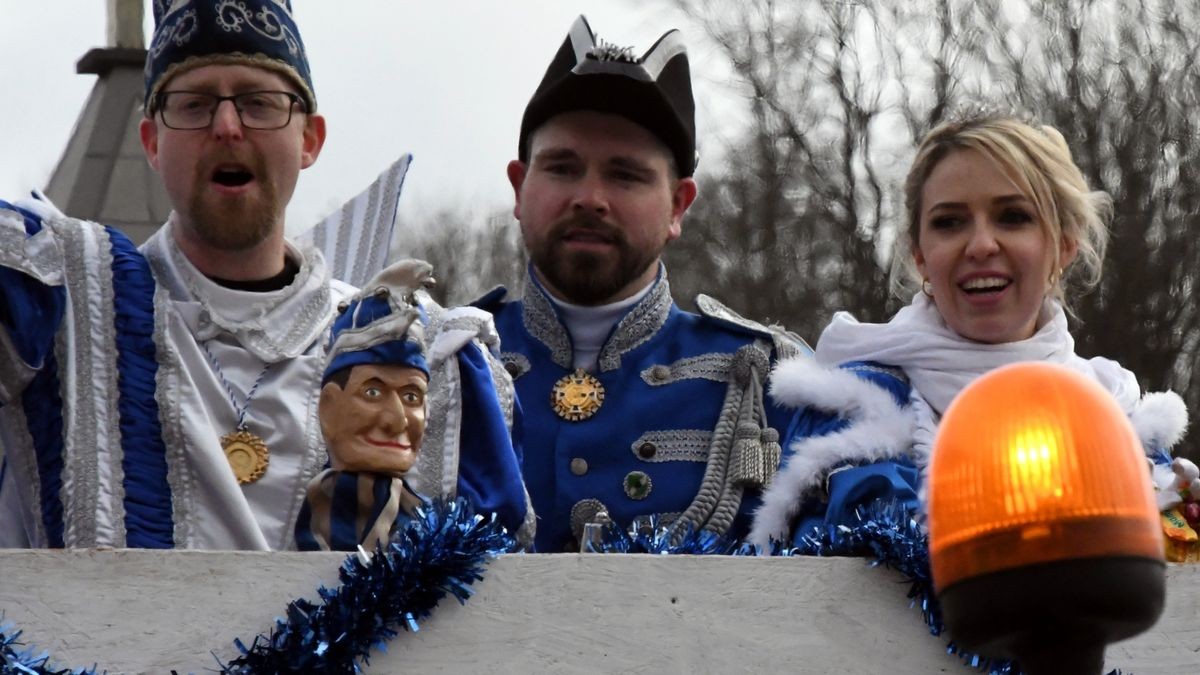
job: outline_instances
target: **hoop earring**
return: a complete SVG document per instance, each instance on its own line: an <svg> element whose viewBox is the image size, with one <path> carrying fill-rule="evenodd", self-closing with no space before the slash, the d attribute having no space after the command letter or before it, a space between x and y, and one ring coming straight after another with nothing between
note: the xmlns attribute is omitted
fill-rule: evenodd
<svg viewBox="0 0 1200 675"><path fill-rule="evenodd" d="M921 286L921 290L928 298L933 298L933 295L931 291L931 286L928 278L922 280Z"/></svg>

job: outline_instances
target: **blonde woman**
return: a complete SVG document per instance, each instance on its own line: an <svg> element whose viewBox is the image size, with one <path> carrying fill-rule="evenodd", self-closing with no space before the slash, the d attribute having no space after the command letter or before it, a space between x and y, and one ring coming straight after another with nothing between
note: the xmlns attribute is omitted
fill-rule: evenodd
<svg viewBox="0 0 1200 675"><path fill-rule="evenodd" d="M1094 285L1100 277L1112 204L1105 193L1090 190L1059 131L1006 117L978 116L946 123L933 130L921 143L905 183L907 223L898 252L921 289L887 324L862 324L845 312L838 313L820 337L814 359L781 362L772 375L772 395L798 409L790 431L793 455L766 492L749 539L756 544L803 534L813 526L851 523L855 507L883 497L917 505L920 479L939 419L959 390L992 368L1020 361L1047 361L1062 364L1090 376L1111 392L1132 420L1152 460L1159 464L1170 463L1166 450L1182 437L1188 417L1181 398L1170 392L1143 396L1134 375L1111 359L1078 357L1067 323L1068 297Z"/></svg>

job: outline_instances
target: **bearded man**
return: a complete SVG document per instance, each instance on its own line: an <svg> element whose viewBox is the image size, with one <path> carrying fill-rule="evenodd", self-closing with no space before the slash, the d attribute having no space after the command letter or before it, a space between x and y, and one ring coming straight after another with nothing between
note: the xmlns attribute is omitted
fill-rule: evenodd
<svg viewBox="0 0 1200 675"><path fill-rule="evenodd" d="M315 412L325 354L323 340L338 301L355 289L331 279L318 251L298 248L284 239L284 214L301 170L316 162L326 137L325 120L318 112L307 57L288 2L253 0L233 6L211 1L184 2L155 1L156 28L147 56L141 141L148 161L161 177L174 208L167 223L138 250L116 230L72 219L30 203L0 205L0 371L9 374L0 388L0 439L6 452L0 489L0 544L9 546L281 549L293 547L293 525L308 481L326 462Z"/></svg>
<svg viewBox="0 0 1200 675"><path fill-rule="evenodd" d="M325 139L303 42L287 0L245 0L240 2L156 0L156 27L147 57L140 137L148 162L161 176L173 208L168 222L138 250L115 229L69 218L37 202L0 203L0 507L0 546L290 549L307 486L328 461L317 413L330 324L338 305L356 290L331 278L321 252L285 241L285 212L301 171L316 162ZM482 512L495 512L512 531L531 533L532 522L510 433L512 385L485 343L493 333L490 316L480 310L444 310L422 295L422 311L453 322L455 343L430 376L431 430L437 431L438 470L425 475L431 497L465 496Z"/></svg>
<svg viewBox="0 0 1200 675"><path fill-rule="evenodd" d="M535 549L541 551L577 550L591 523L669 527L677 538L701 529L737 537L744 533L759 491L777 469L781 453L778 432L788 415L764 396L763 383L773 359L807 350L797 337L740 318L709 297L698 298L701 315L684 312L674 304L660 258L665 246L680 236L684 214L697 196L694 109L686 50L677 32L668 32L642 57L597 39L582 16L575 23L525 110L519 141L519 158L508 165L517 217L531 261L525 298L511 301L500 288L475 303L494 313L506 366L514 378L523 413L524 474L539 519Z"/></svg>
<svg viewBox="0 0 1200 675"><path fill-rule="evenodd" d="M69 218L36 203L0 204L0 499L0 546L290 549L307 486L328 462L317 413L331 321L355 289L331 278L320 251L285 241L285 212L301 171L316 162L325 139L303 43L287 0L155 0L155 33L147 55L141 140L148 162L161 176L173 208L168 222L138 250L114 229ZM532 538L532 521L508 424L512 416L511 383L488 348L496 342L489 314L469 308L443 309L415 289L413 301L450 335L430 369L430 433L438 466L424 475L430 497L465 497L480 511L493 513L520 538Z"/></svg>

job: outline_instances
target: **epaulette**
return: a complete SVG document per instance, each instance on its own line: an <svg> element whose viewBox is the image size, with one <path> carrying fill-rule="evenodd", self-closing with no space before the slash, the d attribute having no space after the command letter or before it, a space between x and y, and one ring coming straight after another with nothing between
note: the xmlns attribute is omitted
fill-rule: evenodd
<svg viewBox="0 0 1200 675"><path fill-rule="evenodd" d="M490 312L494 312L500 309L500 308L509 293L504 285L498 285L477 299L469 303L469 305Z"/></svg>
<svg viewBox="0 0 1200 675"><path fill-rule="evenodd" d="M768 337L772 340L777 359L784 359L799 356L812 356L813 349L798 335L778 325L770 326L745 318L711 296L700 294L696 298L696 307L702 315L719 323L756 336Z"/></svg>

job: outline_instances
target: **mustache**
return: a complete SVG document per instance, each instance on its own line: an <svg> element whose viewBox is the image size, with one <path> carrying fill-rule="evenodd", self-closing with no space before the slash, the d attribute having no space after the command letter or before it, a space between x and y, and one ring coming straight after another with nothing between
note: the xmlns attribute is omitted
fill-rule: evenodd
<svg viewBox="0 0 1200 675"><path fill-rule="evenodd" d="M561 240L573 234L584 232L602 237L616 243L624 244L626 240L624 230L590 213L579 213L571 216L559 222L553 229L551 235L554 240Z"/></svg>

